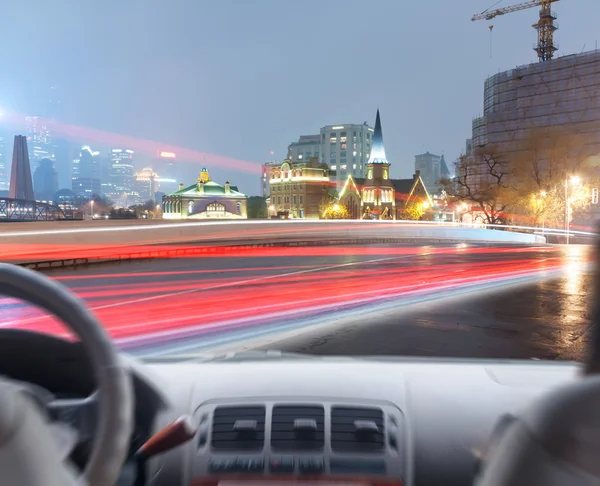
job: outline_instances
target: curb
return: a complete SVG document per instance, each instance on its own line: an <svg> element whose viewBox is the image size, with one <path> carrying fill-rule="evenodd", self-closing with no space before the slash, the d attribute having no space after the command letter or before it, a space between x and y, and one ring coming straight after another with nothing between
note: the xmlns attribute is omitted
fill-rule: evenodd
<svg viewBox="0 0 600 486"><path fill-rule="evenodd" d="M171 250L162 248L156 251L148 250L97 257L67 258L16 263L16 265L39 270L46 270L122 262L138 260L150 260L160 258L168 258L223 253L229 250L239 250L272 247L289 247L332 246L378 244L395 244L420 242L429 244L452 243L464 243L464 241L450 238L440 238L436 239L413 237L411 238L358 238L338 240L314 240L252 241L233 245L218 241L211 242L211 246L191 246L187 248L179 246ZM531 243L511 242L500 242L474 241L469 243L488 246L501 244L523 246L531 246ZM194 245L194 242L185 242L183 245ZM181 243L169 243L169 245L182 245ZM152 246L160 246L156 244Z"/></svg>

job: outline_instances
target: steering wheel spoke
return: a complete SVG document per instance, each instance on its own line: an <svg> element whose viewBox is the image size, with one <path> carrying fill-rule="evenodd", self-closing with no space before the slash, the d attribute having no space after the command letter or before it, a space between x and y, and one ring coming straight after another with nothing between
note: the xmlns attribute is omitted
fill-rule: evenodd
<svg viewBox="0 0 600 486"><path fill-rule="evenodd" d="M76 431L78 435L77 443L87 442L93 438L95 433L99 415L97 396L98 395L94 394L90 396L82 399L55 399L47 405L47 409L52 420L65 424Z"/></svg>

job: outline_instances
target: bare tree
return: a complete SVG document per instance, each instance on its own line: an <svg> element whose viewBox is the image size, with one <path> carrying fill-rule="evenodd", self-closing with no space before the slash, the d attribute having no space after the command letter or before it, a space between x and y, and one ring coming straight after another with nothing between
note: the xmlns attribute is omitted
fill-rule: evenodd
<svg viewBox="0 0 600 486"><path fill-rule="evenodd" d="M447 179L441 181L441 185L453 201L468 201L482 212L485 224L504 224L507 220L507 215L515 201L515 192L511 182L511 169L510 165L492 152L476 154L468 157L463 155L455 163L455 178L451 180Z"/></svg>

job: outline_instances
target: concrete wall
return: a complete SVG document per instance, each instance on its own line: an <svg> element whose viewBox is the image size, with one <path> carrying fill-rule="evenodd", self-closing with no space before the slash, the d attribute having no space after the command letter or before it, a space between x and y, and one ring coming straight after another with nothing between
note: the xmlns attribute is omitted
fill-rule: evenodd
<svg viewBox="0 0 600 486"><path fill-rule="evenodd" d="M469 241L505 243L539 244L545 242L544 238L536 235L505 231L380 221L259 221L179 222L155 220L134 221L91 221L52 223L19 223L0 225L0 261L35 261L59 258L72 258L110 252L114 253L133 251L132 247L152 245L192 244L200 246L214 244L235 245L253 243L299 241L320 241L370 239L407 239Z"/></svg>

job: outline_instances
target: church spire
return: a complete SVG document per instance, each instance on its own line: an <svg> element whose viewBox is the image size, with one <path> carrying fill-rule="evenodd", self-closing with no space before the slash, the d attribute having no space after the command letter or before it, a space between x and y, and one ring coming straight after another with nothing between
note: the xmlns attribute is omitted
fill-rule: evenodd
<svg viewBox="0 0 600 486"><path fill-rule="evenodd" d="M369 160L367 164L389 164L386 158L385 150L383 140L380 116L379 109L377 109L376 121L374 131L372 138L371 151Z"/></svg>

